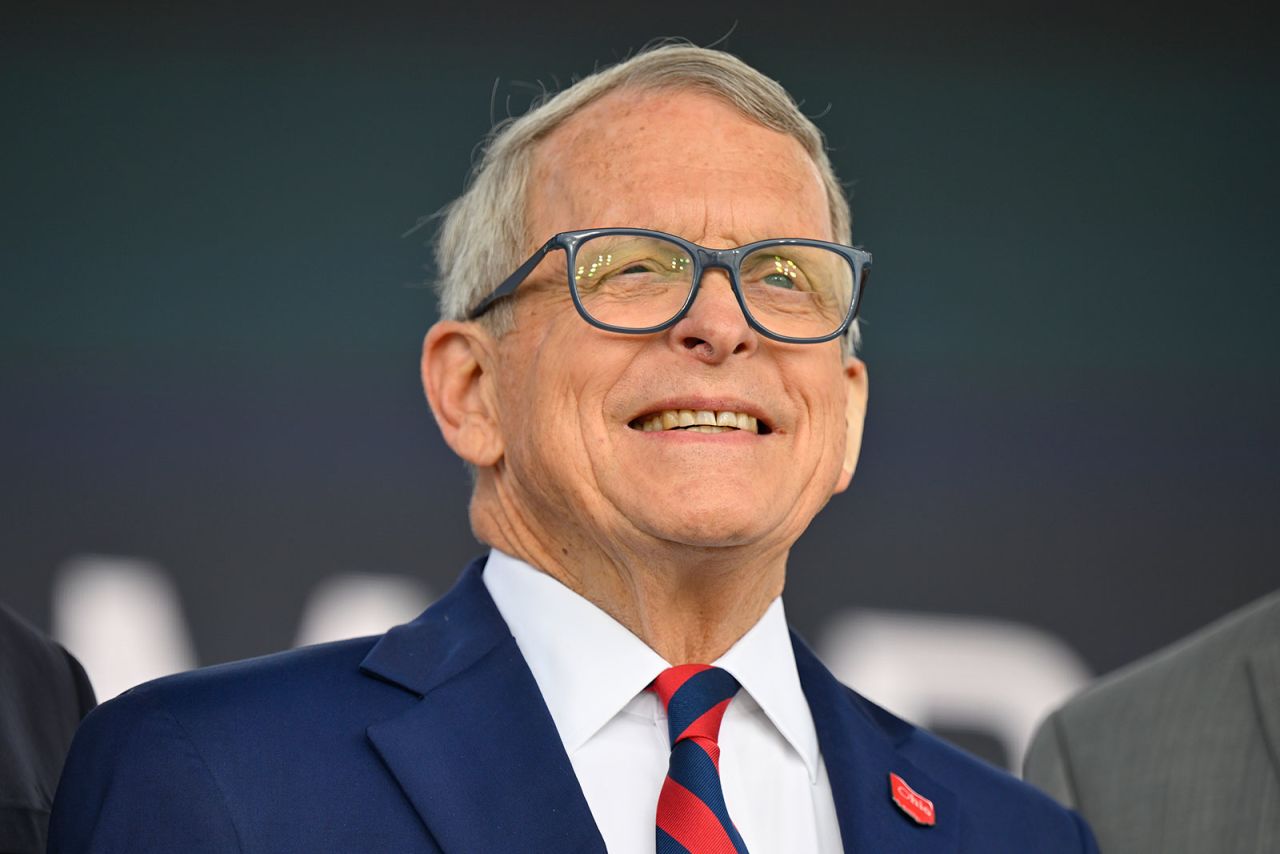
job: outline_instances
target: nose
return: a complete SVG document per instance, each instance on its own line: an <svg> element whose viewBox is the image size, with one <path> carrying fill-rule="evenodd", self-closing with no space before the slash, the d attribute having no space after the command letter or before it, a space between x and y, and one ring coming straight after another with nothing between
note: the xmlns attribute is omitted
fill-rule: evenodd
<svg viewBox="0 0 1280 854"><path fill-rule="evenodd" d="M721 269L705 270L696 298L688 311L668 332L668 340L672 347L692 355L708 364L720 363L733 356L750 354L759 346L758 334L750 327L735 297L727 272Z"/></svg>

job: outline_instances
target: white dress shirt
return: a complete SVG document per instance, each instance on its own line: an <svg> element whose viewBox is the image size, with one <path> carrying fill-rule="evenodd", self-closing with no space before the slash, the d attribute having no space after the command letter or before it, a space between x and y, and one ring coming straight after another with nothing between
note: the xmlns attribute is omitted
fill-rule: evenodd
<svg viewBox="0 0 1280 854"><path fill-rule="evenodd" d="M586 799L610 854L654 854L657 800L669 765L670 746L665 709L647 685L669 665L651 648L601 609L548 575L497 550L492 550L482 576L484 583L510 629L539 686ZM763 617L714 664L731 673L742 686L724 716L719 739L721 780L729 813L752 854L841 852L841 841L832 793L812 718L801 687L780 597L772 602Z"/></svg>

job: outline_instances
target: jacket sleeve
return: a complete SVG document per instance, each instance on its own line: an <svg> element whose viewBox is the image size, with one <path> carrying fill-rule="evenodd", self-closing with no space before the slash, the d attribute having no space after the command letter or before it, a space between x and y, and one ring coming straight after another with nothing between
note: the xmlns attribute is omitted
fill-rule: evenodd
<svg viewBox="0 0 1280 854"><path fill-rule="evenodd" d="M87 717L75 737L58 787L50 819L48 854L96 854L168 852L180 851L195 854L228 854L242 851L228 800L185 727L153 694L144 690L130 692L100 707Z"/></svg>

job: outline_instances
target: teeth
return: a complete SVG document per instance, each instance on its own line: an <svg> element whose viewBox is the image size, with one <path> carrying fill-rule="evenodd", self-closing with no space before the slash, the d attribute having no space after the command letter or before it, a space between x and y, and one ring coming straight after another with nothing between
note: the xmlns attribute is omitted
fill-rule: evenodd
<svg viewBox="0 0 1280 854"><path fill-rule="evenodd" d="M694 432L709 433L719 433L731 430L741 430L755 433L759 433L759 422L755 417L741 412L680 409L682 410L665 410L633 422L633 426L645 432L657 432L676 429L687 429Z"/></svg>

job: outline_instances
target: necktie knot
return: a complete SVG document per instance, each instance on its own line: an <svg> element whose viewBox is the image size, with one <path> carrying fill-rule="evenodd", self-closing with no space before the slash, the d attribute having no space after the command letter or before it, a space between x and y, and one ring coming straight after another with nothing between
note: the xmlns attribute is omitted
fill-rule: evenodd
<svg viewBox="0 0 1280 854"><path fill-rule="evenodd" d="M736 679L725 670L705 664L686 664L667 669L655 679L651 687L666 707L671 743L671 754L668 773L659 797L656 819L657 854L747 854L746 846L729 816L720 781L718 735L722 719L729 703L740 687Z"/></svg>
<svg viewBox="0 0 1280 854"><path fill-rule="evenodd" d="M667 712L670 740L673 746L683 739L699 737L716 742L723 717L728 705L740 687L736 679L724 669L704 664L687 664L668 668L653 681L652 688L661 700Z"/></svg>

